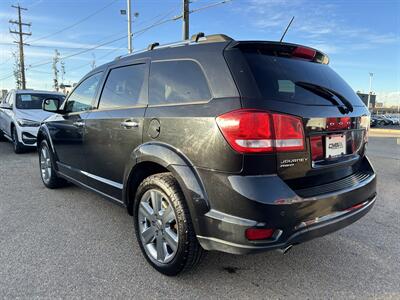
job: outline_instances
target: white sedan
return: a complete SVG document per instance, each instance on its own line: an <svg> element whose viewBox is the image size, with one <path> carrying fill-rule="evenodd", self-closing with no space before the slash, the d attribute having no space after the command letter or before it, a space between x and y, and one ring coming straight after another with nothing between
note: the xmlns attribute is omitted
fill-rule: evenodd
<svg viewBox="0 0 400 300"><path fill-rule="evenodd" d="M27 147L36 147L36 138L40 123L52 114L42 110L42 104L44 99L49 98L59 98L61 102L65 99L64 95L56 92L32 90L11 90L0 104L0 138L4 137L13 143L15 153L22 153Z"/></svg>

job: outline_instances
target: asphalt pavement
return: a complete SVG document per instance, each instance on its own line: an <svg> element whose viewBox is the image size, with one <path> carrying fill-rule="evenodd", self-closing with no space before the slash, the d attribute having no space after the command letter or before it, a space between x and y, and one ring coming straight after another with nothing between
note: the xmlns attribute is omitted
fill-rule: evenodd
<svg viewBox="0 0 400 300"><path fill-rule="evenodd" d="M213 252L208 254L197 270L175 278L166 277L153 270L144 260L134 237L132 220L124 208L116 205L91 192L72 186L57 190L48 190L42 184L39 173L37 155L33 152L15 156L9 143L0 142L0 298L161 298L166 299L187 298L253 299L264 298L282 299L377 298L400 299L400 141L391 134L370 138L368 152L378 174L378 199L372 211L355 224L327 236L296 246L284 256L276 251L247 256L238 256Z"/></svg>

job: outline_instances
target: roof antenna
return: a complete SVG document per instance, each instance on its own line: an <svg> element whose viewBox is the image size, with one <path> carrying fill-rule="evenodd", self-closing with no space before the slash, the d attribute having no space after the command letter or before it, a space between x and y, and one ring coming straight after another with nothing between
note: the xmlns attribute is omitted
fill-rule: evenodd
<svg viewBox="0 0 400 300"><path fill-rule="evenodd" d="M279 42L282 43L283 40L286 34L294 19L294 16L293 16L290 21L285 30Z"/></svg>

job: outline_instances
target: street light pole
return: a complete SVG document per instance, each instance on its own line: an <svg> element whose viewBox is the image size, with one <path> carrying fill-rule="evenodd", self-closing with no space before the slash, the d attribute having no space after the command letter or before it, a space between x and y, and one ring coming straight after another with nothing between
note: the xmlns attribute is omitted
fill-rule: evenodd
<svg viewBox="0 0 400 300"><path fill-rule="evenodd" d="M132 47L132 31L131 24L132 26L131 13L131 0L127 0L127 8L128 26L128 53L132 53L133 48Z"/></svg>
<svg viewBox="0 0 400 300"><path fill-rule="evenodd" d="M369 74L370 78L369 85L369 91L368 96L367 107L369 111L370 101L372 90L372 78L374 73L370 72Z"/></svg>

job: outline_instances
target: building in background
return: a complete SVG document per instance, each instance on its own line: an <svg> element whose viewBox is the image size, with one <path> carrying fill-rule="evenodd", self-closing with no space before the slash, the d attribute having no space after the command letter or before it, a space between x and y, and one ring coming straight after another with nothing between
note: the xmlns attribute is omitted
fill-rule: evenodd
<svg viewBox="0 0 400 300"><path fill-rule="evenodd" d="M358 91L357 94L363 102L366 106L368 102L368 94L366 93L362 93ZM376 104L376 94L374 94L372 93L370 97L370 104L369 108L375 108Z"/></svg>
<svg viewBox="0 0 400 300"><path fill-rule="evenodd" d="M1 89L3 90L0 90L0 101L4 98L5 98L8 92L9 91L5 89Z"/></svg>

